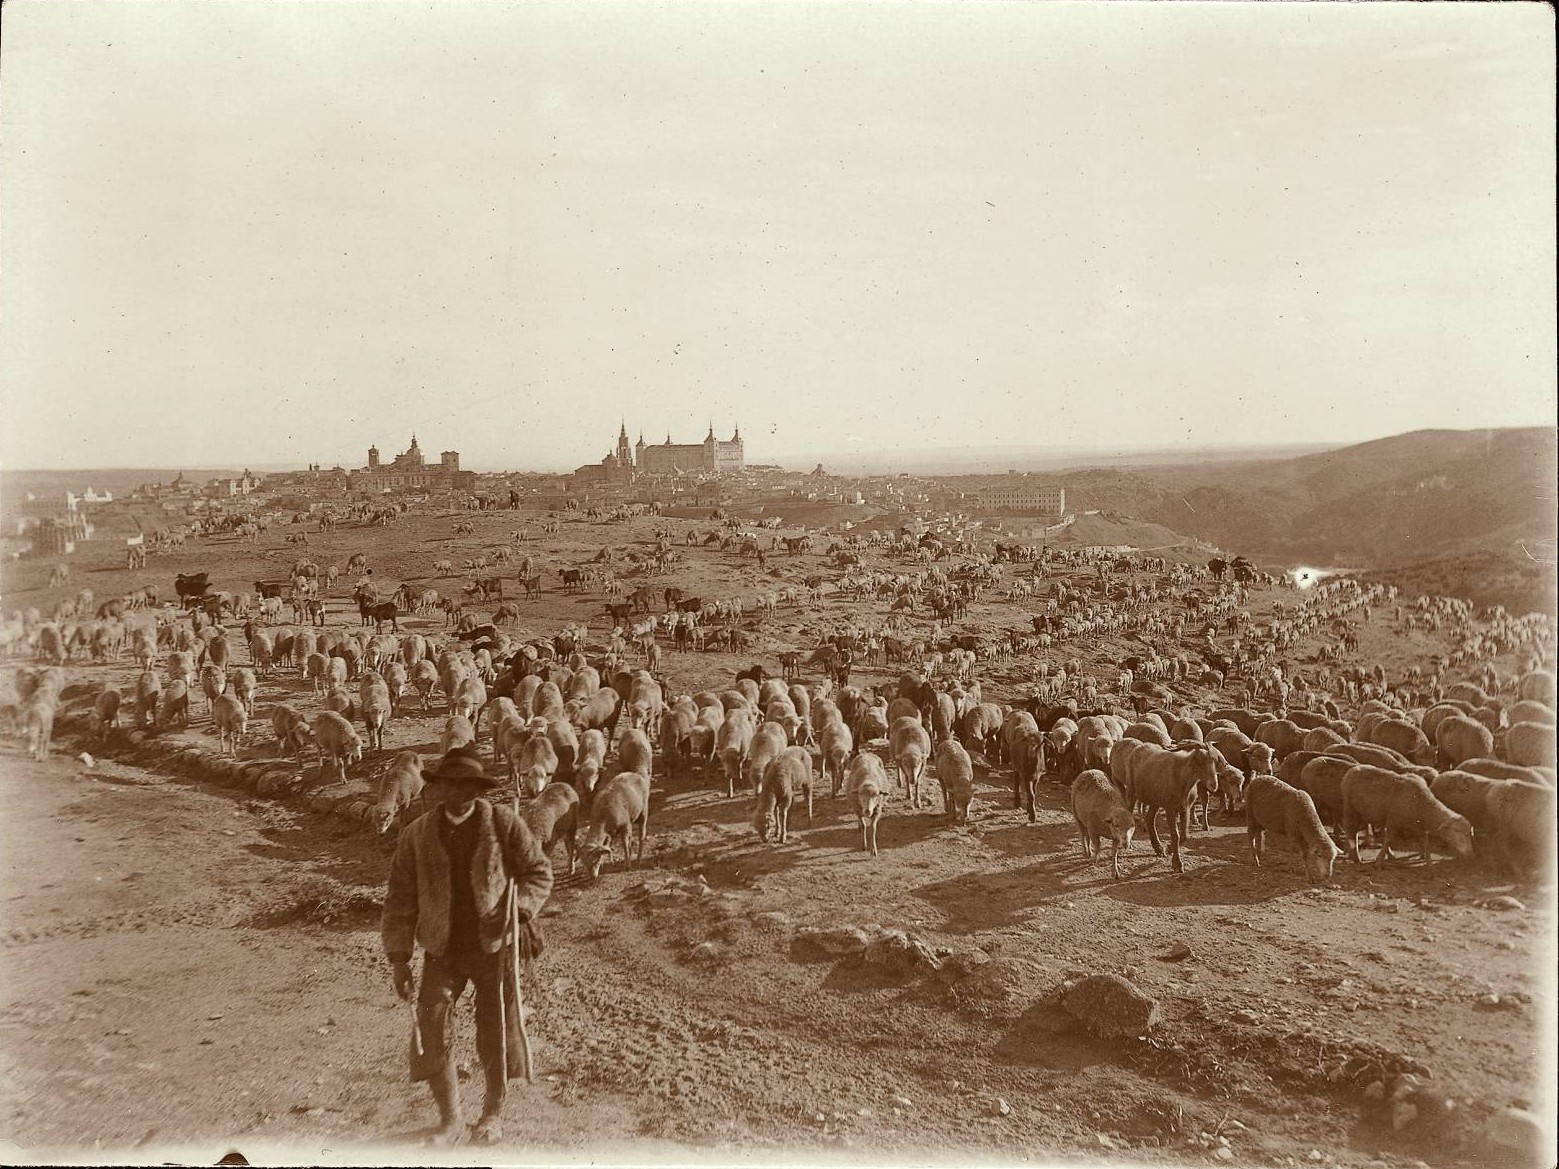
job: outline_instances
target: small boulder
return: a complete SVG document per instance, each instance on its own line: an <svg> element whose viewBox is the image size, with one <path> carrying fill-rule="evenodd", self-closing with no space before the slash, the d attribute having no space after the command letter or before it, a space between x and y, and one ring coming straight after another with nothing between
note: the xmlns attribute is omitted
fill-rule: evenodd
<svg viewBox="0 0 1559 1169"><path fill-rule="evenodd" d="M1123 1038L1143 1035L1158 1019L1158 1002L1139 990L1123 977L1113 974L1100 974L1084 977L1067 988L1061 997L1061 1007L1091 1033L1102 1038Z"/></svg>
<svg viewBox="0 0 1559 1169"><path fill-rule="evenodd" d="M877 966L894 975L905 975L922 966L932 971L940 970L941 963L930 946L902 930L889 929L874 939L865 948L861 958L868 964Z"/></svg>
<svg viewBox="0 0 1559 1169"><path fill-rule="evenodd" d="M1526 910L1526 904L1511 895L1501 895L1484 900L1481 904L1485 908L1500 911Z"/></svg>
<svg viewBox="0 0 1559 1169"><path fill-rule="evenodd" d="M845 926L829 927L805 927L797 931L793 944L800 949L829 957L858 956L865 951L869 943L868 935L860 928Z"/></svg>

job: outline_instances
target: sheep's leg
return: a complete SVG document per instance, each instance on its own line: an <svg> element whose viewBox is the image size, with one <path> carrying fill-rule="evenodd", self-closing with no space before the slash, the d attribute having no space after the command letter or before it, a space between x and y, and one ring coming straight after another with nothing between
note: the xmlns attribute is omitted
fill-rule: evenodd
<svg viewBox="0 0 1559 1169"><path fill-rule="evenodd" d="M812 826L813 822L813 791L812 787L809 783L806 789L806 806L808 827Z"/></svg>
<svg viewBox="0 0 1559 1169"><path fill-rule="evenodd" d="M1380 863L1392 860L1392 858L1389 847L1389 827L1383 825L1380 836L1380 849L1374 863Z"/></svg>
<svg viewBox="0 0 1559 1169"><path fill-rule="evenodd" d="M1156 855L1163 856L1164 852L1163 845L1157 833L1157 822L1158 808L1149 806L1146 810L1146 827L1150 843Z"/></svg>
<svg viewBox="0 0 1559 1169"><path fill-rule="evenodd" d="M1262 864L1261 853L1261 848L1263 841L1263 832L1259 829L1251 829L1248 834L1248 842L1252 851L1255 865L1259 868Z"/></svg>
<svg viewBox="0 0 1559 1169"><path fill-rule="evenodd" d="M1168 817L1168 829L1171 865L1173 871L1179 873L1185 872L1181 855L1181 826L1180 815Z"/></svg>

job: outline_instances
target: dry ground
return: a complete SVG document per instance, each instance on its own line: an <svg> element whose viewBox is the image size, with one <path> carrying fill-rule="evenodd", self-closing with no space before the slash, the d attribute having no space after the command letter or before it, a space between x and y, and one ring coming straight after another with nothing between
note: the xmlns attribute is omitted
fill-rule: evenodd
<svg viewBox="0 0 1559 1169"><path fill-rule="evenodd" d="M881 829L882 856L868 859L840 802L824 798L786 847L757 843L745 799L727 800L698 774L658 781L645 870L559 883L545 926L550 947L527 990L543 1079L510 1103L510 1155L634 1142L633 1150L770 1150L902 1161L905 1155L1191 1163L1471 1164L1477 1146L1394 1133L1361 1109L1363 1086L1388 1068L1419 1064L1461 1104L1458 1134L1506 1104L1537 1104L1538 1041L1552 1029L1553 930L1548 891L1514 890L1530 907L1500 912L1482 903L1510 891L1470 864L1340 866L1329 887L1307 888L1296 856L1278 851L1256 871L1238 825L1220 820L1190 843L1183 876L1139 843L1120 883L1083 858L1056 788L1033 826L1014 810L1000 770L981 787L967 828L896 801ZM412 1145L431 1111L421 1088L404 1083L405 1010L394 1001L373 931L387 856L367 831L285 805L104 763L89 772L68 757L32 765L9 743L0 774L5 846L3 1024L5 1133L28 1159L62 1149L121 1151L185 1144L426 1157ZM362 549L386 584L429 580L434 559L471 557L523 525L506 511L474 516L478 539L448 540L455 517L408 516L392 527L310 535L310 555L324 565ZM1147 1040L1104 1043L1065 1029L1045 999L1069 975L1121 971L1160 1002L1161 1021ZM199 541L143 573L75 571L102 598L146 580L170 596L173 573L209 569L217 589L282 575L296 554L273 529L260 545ZM798 929L842 924L906 928L954 959L948 971L896 977L816 956L793 941ZM667 654L674 688L701 689L844 617L873 610L834 599L772 618L752 656ZM771 577L733 555L700 548L661 580L707 598L755 595L821 570L819 557L770 557ZM525 549L555 568L591 557L602 544L647 546L655 520L565 525L559 535ZM605 630L603 596L564 597L551 574L543 597L521 603L520 633L548 634L569 620ZM1429 635L1397 636L1381 619L1364 629L1364 657L1397 671L1440 650ZM443 712L395 720L384 752L357 769L356 790L405 745L432 752ZM38 565L8 566L5 609L52 602ZM974 607L967 628L1027 627L1025 607L992 600ZM261 685L259 725L274 700L314 701L295 677ZM1086 658L1103 678L1128 641L1051 650ZM72 667L73 679L129 681L127 664ZM199 699L188 738L213 746ZM1272 592L1252 604L1257 616L1294 594ZM357 624L341 590L330 620ZM255 733L244 754L269 755ZM443 619L405 626L439 633ZM1164 961L1178 942L1191 956Z"/></svg>

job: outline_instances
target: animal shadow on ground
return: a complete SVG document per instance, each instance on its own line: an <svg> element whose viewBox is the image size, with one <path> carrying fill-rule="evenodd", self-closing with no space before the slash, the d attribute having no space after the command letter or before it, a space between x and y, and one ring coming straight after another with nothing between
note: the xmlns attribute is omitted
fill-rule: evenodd
<svg viewBox="0 0 1559 1169"><path fill-rule="evenodd" d="M702 875L712 888L750 888L763 878L792 869L810 849L793 832L790 839L784 846L777 843L772 835L768 843L758 842L756 835L726 846L698 850L703 864Z"/></svg>
<svg viewBox="0 0 1559 1169"><path fill-rule="evenodd" d="M954 826L940 813L909 812L902 815L891 814L883 815L878 826L878 850L901 848L922 842ZM809 846L816 848L831 848L860 851L861 833L852 811L847 807L841 811L846 822L842 826L805 831L804 836Z"/></svg>
<svg viewBox="0 0 1559 1169"><path fill-rule="evenodd" d="M1080 853L1079 836L1075 824L1039 822L995 829L984 833L982 840L988 847L1007 856L1021 857L1064 852L1069 850Z"/></svg>
<svg viewBox="0 0 1559 1169"><path fill-rule="evenodd" d="M913 894L939 909L946 919L942 929L950 933L972 934L1013 924L1024 919L1027 911L1065 895L1075 895L1080 887L1065 884L1065 875L1087 864L1079 853L1064 857L1052 857L1023 868L995 872L973 871L948 880L925 884L914 889Z"/></svg>

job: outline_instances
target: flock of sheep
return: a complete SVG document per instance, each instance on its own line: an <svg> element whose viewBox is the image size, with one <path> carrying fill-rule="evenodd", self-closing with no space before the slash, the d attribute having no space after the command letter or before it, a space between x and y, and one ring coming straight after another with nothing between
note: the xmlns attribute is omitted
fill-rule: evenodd
<svg viewBox="0 0 1559 1169"><path fill-rule="evenodd" d="M1340 854L1357 860L1363 833L1387 860L1393 843L1462 858L1476 851L1523 879L1547 869L1554 818L1554 730L1553 621L1434 597L1396 611L1396 620L1447 633L1456 649L1392 683L1382 668L1344 667L1361 621L1396 601L1395 590L1340 579L1278 604L1266 623L1249 617L1247 583L1220 580L1208 591L1202 569L1073 553L1036 566L1029 592L1057 573L1032 625L1045 641L964 636L935 625L904 645L898 682L865 687L828 679L803 685L794 652L781 679L756 666L727 686L674 694L653 622L635 643L617 636L592 649L584 626L524 642L489 625L447 637L336 627L230 626L200 608L132 607L74 622L17 615L6 652L28 647L41 665L0 674L0 715L44 759L73 653L107 664L129 653L139 667L132 692L98 686L91 709L94 736L187 728L192 697L201 696L220 750L237 755L262 686L313 691L324 707L310 719L286 693L268 709L278 756L317 750L321 775L344 783L399 715L432 713L435 691L445 707L438 751L484 741L536 833L595 877L615 850L642 858L656 776L698 777L750 800L759 838L788 842L793 811L811 820L823 786L855 814L864 850L877 855L879 822L896 796L918 811L933 775L951 821L966 821L977 781L1008 770L1014 804L1034 819L1041 780L1059 784L1089 858L1110 841L1115 876L1140 824L1159 855L1158 812L1163 811L1172 870L1182 871L1181 845L1215 805L1245 819L1256 864L1269 834L1297 848L1309 879L1330 878ZM893 620L863 629L853 616L820 636L816 661L849 647L873 661L918 601L939 614L1001 579L988 556L966 564L864 578L851 562L836 590L883 598ZM382 833L424 806L419 752L404 750L377 777L375 824ZM1109 633L1131 634L1146 646L1096 681L1075 657L1049 661L1036 651ZM1029 692L1006 704L986 698L976 665L1015 655L1031 663ZM1228 675L1245 702L1221 708L1189 706L1166 682L1220 686ZM1333 638L1317 669L1299 670L1289 649L1304 635ZM1491 664L1499 653L1521 653L1531 669L1502 678ZM647 668L627 669L623 658L636 645ZM926 547L907 543L895 552L925 560ZM1342 719L1338 701L1356 705L1352 720ZM774 606L755 606L758 627Z"/></svg>

